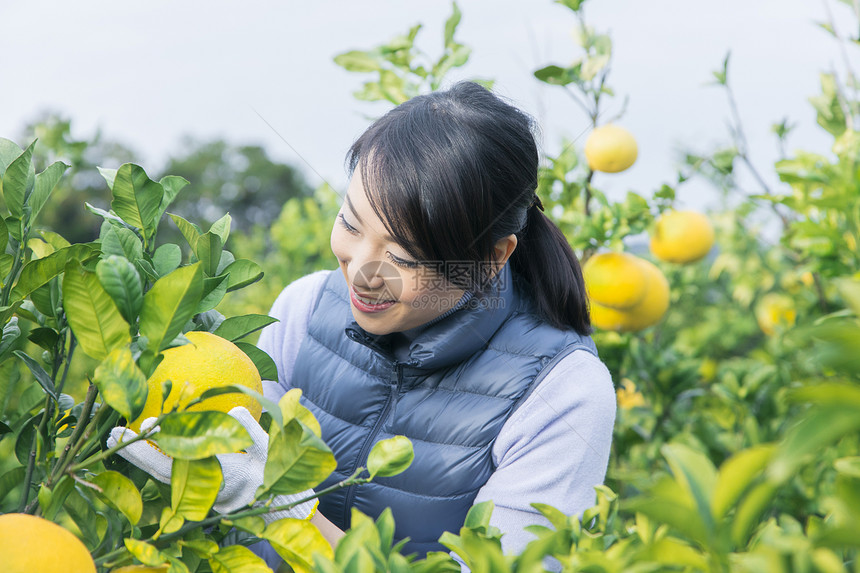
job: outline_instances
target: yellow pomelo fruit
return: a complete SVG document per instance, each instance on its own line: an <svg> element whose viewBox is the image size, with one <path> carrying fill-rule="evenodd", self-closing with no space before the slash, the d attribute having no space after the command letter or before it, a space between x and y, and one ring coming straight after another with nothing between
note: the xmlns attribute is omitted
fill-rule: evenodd
<svg viewBox="0 0 860 573"><path fill-rule="evenodd" d="M646 277L644 269L639 263L640 259L628 253L621 253L612 252L597 254L588 259L583 266L583 275L589 299L603 306L619 310L628 309L641 302L646 293Z"/></svg>
<svg viewBox="0 0 860 573"><path fill-rule="evenodd" d="M640 266L645 276L644 295L641 301L629 308L621 310L605 306L595 301L591 301L590 307L592 324L601 329L628 332L642 330L659 322L669 307L669 285L667 280L660 269L648 261L636 258L637 262Z"/></svg>
<svg viewBox="0 0 860 573"><path fill-rule="evenodd" d="M677 263L689 263L699 260L709 253L714 243L714 230L708 218L703 214L693 211L667 211L657 221L650 242L650 250L655 257L663 261Z"/></svg>
<svg viewBox="0 0 860 573"><path fill-rule="evenodd" d="M794 302L789 296L781 293L768 293L762 297L755 309L755 314L757 322L762 331L770 337L777 331L777 325L787 328L793 326L796 320L796 310Z"/></svg>
<svg viewBox="0 0 860 573"><path fill-rule="evenodd" d="M5 573L96 573L96 567L88 550L76 536L64 528L50 521L31 515L15 513L0 515L0 569Z"/></svg>
<svg viewBox="0 0 860 573"><path fill-rule="evenodd" d="M635 139L629 131L613 124L608 124L594 129L586 140L584 151L588 165L594 171L613 173L624 171L634 164L638 155L638 147Z"/></svg>
<svg viewBox="0 0 860 573"><path fill-rule="evenodd" d="M193 331L185 334L191 343L163 351L164 358L148 380L148 396L143 410L139 417L127 426L133 430L139 432L141 422L147 418L157 416L162 412L162 383L169 379L172 383L170 394L164 402L164 411L169 411L177 404L184 406L210 388L231 385L244 385L259 393L263 391L259 372L251 359L232 342L211 333ZM245 406L258 421L263 409L257 400L245 394L230 393L209 398L187 410L194 411L214 410L226 413L235 406Z"/></svg>

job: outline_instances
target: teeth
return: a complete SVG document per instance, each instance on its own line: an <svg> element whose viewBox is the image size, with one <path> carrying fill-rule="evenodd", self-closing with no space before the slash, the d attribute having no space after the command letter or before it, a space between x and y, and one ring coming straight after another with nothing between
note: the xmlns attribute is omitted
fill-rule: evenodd
<svg viewBox="0 0 860 573"><path fill-rule="evenodd" d="M366 298L359 295L354 291L353 292L353 293L359 301L371 306L376 306L387 303L393 301L390 301L376 302Z"/></svg>

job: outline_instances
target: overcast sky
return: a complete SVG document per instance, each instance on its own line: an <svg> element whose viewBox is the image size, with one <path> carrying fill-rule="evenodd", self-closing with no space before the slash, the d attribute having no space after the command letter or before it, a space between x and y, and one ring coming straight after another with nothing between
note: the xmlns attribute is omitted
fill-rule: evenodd
<svg viewBox="0 0 860 573"><path fill-rule="evenodd" d="M74 135L86 139L100 127L107 136L124 141L137 151L138 163L155 172L168 155L180 150L180 136L222 137L236 143L261 143L278 159L300 165L313 185L324 179L342 191L347 185L342 161L347 148L382 108L351 98L365 76L346 72L333 63L333 56L346 50L371 48L421 22L417 45L434 57L440 53L443 22L451 12L450 2L379 0L343 2L333 0L260 2L194 1L1 1L0 64L0 136L19 139L22 125L42 110L56 110L72 118ZM730 74L755 159L765 172L776 157L776 145L769 126L786 116L799 124L788 147L828 152L826 135L817 127L807 97L817 94L820 69L845 70L834 41L814 24L827 18L823 0L587 0L586 19L599 31L609 31L615 44L610 84L619 96L608 107L608 115L618 110L625 94L630 97L627 113L619 122L633 132L641 148L638 162L626 173L596 177L596 185L618 196L630 188L648 196L664 182L674 182L680 145L706 150L727 142L725 93L707 85L728 50L732 51ZM532 71L551 63L566 64L579 54L570 34L576 22L569 10L548 0L460 0L463 18L456 38L474 49L469 65L451 74L451 81L473 76L496 79L496 90L538 118L544 132L543 147L549 154L558 151L562 136L575 137L587 130L587 118L560 89L537 82ZM681 203L700 208L710 205L704 186L682 190ZM852 18L844 5L828 0L839 24L845 31Z"/></svg>

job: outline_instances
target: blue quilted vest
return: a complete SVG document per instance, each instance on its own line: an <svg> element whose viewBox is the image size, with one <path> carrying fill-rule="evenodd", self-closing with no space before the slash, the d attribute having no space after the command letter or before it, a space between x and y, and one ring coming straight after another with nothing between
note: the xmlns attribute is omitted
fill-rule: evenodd
<svg viewBox="0 0 860 573"><path fill-rule="evenodd" d="M320 421L323 439L334 452L338 467L317 489L329 486L351 475L359 466L366 467L367 456L374 442L397 435L406 435L413 443L415 458L409 469L396 476L375 479L372 483L344 488L320 498L319 511L341 529L349 528L352 506L374 518L390 506L396 523L395 541L409 537L403 553L446 550L437 540L444 531L458 532L476 495L494 471L492 446L506 420L556 362L578 348L598 354L590 337L552 327L535 314L533 303L508 265L500 272L497 292L482 298L474 297L421 328L407 349L394 353L392 335L373 335L363 330L353 319L346 282L340 270L330 272L313 309L307 335L299 350L291 383L303 391L302 402Z"/></svg>

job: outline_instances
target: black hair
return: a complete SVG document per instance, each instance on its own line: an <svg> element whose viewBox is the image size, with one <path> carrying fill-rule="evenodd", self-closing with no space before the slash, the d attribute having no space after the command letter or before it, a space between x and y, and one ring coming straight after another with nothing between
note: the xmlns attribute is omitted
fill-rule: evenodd
<svg viewBox="0 0 860 573"><path fill-rule="evenodd" d="M572 328L583 335L591 332L587 299L579 261L559 228L533 204L538 180L539 156L533 130L537 130L536 122L528 115L475 82L462 81L445 90L414 97L380 117L353 143L345 159L350 177L358 167L369 203L395 241L417 260L441 270L450 283L475 293L485 293L494 269L485 263L493 260L495 242L513 233L519 241L509 260L516 279L531 293L539 314L556 328ZM469 261L471 266L440 265L438 261Z"/></svg>

